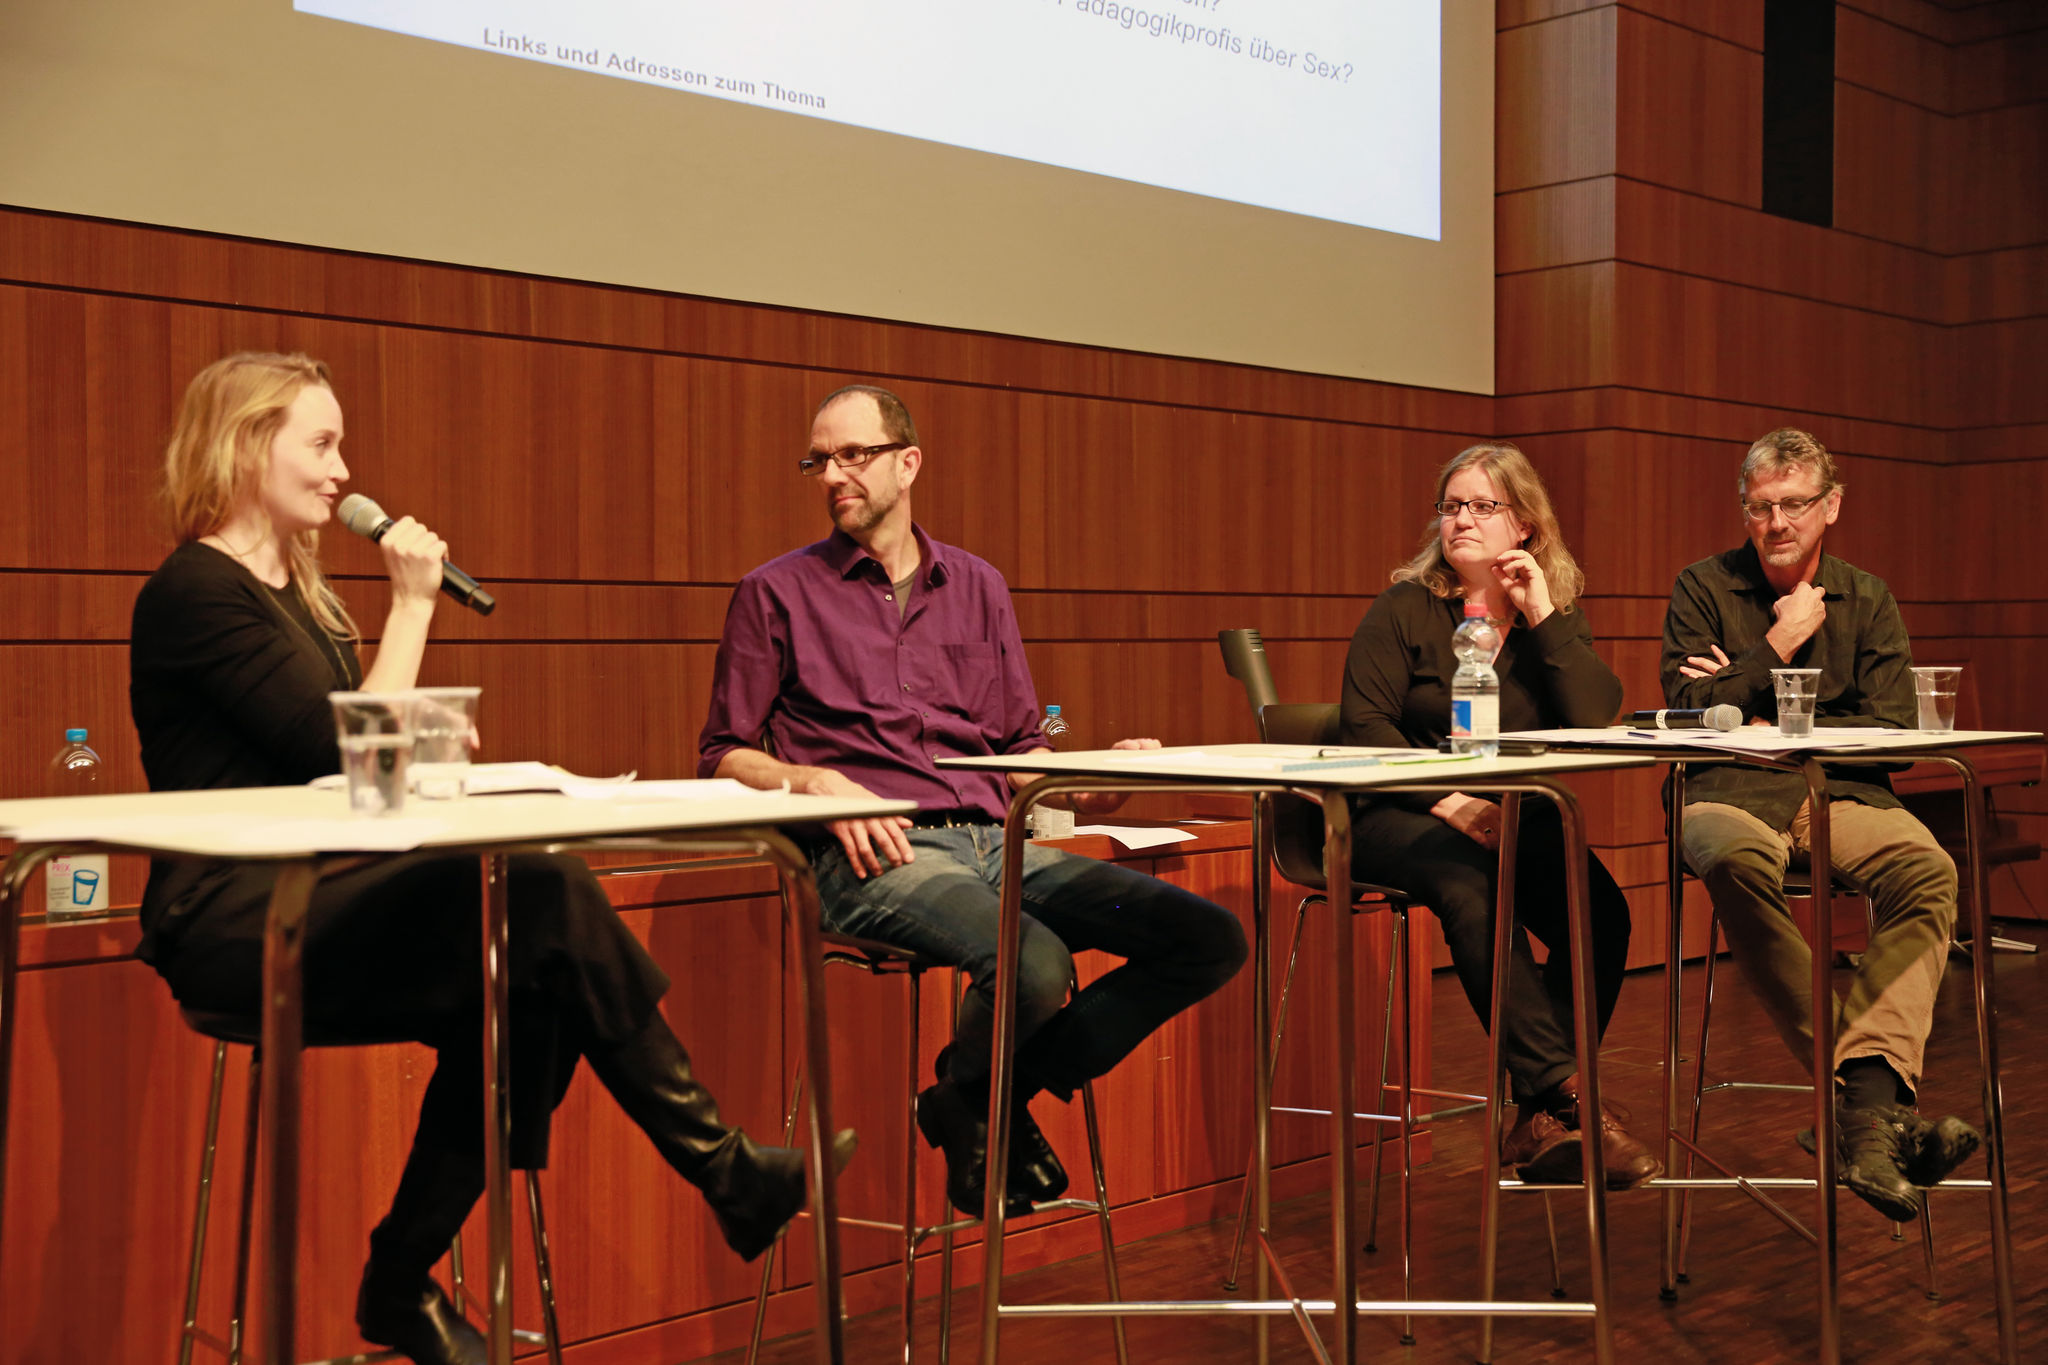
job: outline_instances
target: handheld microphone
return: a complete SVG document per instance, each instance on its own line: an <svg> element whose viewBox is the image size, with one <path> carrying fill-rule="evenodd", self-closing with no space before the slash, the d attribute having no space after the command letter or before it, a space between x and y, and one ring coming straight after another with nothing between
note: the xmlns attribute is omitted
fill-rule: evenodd
<svg viewBox="0 0 2048 1365"><path fill-rule="evenodd" d="M395 522L374 500L360 494L349 494L338 506L339 518L347 529L374 542L379 542ZM489 615L496 606L494 597L480 586L475 579L452 564L443 560L441 592L482 615Z"/></svg>
<svg viewBox="0 0 2048 1365"><path fill-rule="evenodd" d="M1742 724L1741 709L1729 704L1721 704L1703 709L1678 709L1636 710L1631 715L1630 724L1641 727L1660 729L1709 729L1722 732L1732 731Z"/></svg>

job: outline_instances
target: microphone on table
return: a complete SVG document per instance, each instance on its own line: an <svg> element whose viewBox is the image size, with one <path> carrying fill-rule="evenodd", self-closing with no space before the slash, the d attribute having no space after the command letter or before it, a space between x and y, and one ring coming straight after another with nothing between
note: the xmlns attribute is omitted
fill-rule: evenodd
<svg viewBox="0 0 2048 1365"><path fill-rule="evenodd" d="M1640 727L1660 729L1707 729L1724 732L1731 731L1742 725L1741 709L1731 704L1721 704L1701 709L1680 709L1636 710L1631 715L1630 724Z"/></svg>
<svg viewBox="0 0 2048 1365"><path fill-rule="evenodd" d="M375 501L361 494L349 494L339 504L338 515L346 529L379 543L395 522ZM441 592L482 615L489 615L496 606L494 597L480 586L476 580L450 562L443 560Z"/></svg>

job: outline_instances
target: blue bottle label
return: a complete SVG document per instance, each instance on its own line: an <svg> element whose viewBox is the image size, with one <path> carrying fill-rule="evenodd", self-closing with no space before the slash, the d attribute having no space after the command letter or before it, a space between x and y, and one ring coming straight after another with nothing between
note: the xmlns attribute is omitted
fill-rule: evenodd
<svg viewBox="0 0 2048 1365"><path fill-rule="evenodd" d="M1472 716L1473 704L1470 699L1454 699L1451 704L1451 733L1453 737L1467 738L1472 735Z"/></svg>

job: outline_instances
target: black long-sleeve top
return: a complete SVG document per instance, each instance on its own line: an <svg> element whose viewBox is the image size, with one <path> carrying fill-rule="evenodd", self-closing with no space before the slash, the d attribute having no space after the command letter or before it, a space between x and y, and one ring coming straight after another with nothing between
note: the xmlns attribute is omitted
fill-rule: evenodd
<svg viewBox="0 0 2048 1365"><path fill-rule="evenodd" d="M1356 630L1346 663L1341 700L1340 739L1348 745L1433 748L1450 733L1451 680L1459 664L1451 640L1464 615L1461 599L1439 599L1415 582L1400 582L1380 593ZM1499 720L1501 731L1609 725L1619 710L1623 688L1616 675L1592 648L1593 636L1585 614L1577 605L1552 612L1534 628L1515 625L1507 633L1493 665L1500 680ZM1387 797L1426 811L1434 797Z"/></svg>
<svg viewBox="0 0 2048 1365"><path fill-rule="evenodd" d="M1678 709L1734 704L1747 720L1777 721L1773 668L1820 668L1815 726L1876 726L1909 730L1917 724L1910 645L1898 605L1883 580L1824 553L1814 580L1822 591L1826 615L1819 630L1785 662L1765 637L1775 621L1773 607L1780 594L1769 584L1752 543L1687 566L1676 581L1664 628L1661 674L1667 705ZM1695 766L1686 780L1686 803L1709 801L1738 806L1779 830L1789 829L1807 791L1800 775L1733 766ZM1829 796L1889 809L1900 805L1883 771L1866 766L1824 767ZM1717 645L1731 662L1706 678L1685 678L1680 672L1690 657L1709 657Z"/></svg>
<svg viewBox="0 0 2048 1365"><path fill-rule="evenodd" d="M130 627L130 703L150 787L156 791L300 784L340 770L336 727L327 693L359 687L363 675L351 642L327 635L292 588L274 589L262 583L233 558L195 540L175 549L138 593ZM177 922L224 873L201 863L154 863L142 907L144 938L138 954L150 962Z"/></svg>

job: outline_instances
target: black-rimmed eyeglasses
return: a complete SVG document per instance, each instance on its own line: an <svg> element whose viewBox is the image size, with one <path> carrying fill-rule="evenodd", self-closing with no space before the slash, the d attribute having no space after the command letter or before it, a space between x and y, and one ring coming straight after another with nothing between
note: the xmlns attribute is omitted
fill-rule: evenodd
<svg viewBox="0 0 2048 1365"><path fill-rule="evenodd" d="M1470 500L1442 500L1434 504L1435 511L1442 517L1454 517L1463 509L1469 509L1476 519L1488 519L1511 506L1507 502L1491 499L1474 499Z"/></svg>
<svg viewBox="0 0 2048 1365"><path fill-rule="evenodd" d="M889 443L869 446L851 446L835 452L809 452L798 460L798 470L804 476L815 476L823 470L827 462L842 468L859 469L881 455L907 449L909 443Z"/></svg>

